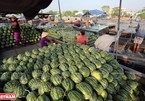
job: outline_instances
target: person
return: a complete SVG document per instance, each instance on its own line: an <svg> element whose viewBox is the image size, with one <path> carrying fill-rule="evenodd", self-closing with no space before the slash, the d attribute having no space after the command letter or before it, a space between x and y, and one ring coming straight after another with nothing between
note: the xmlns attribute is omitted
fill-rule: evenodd
<svg viewBox="0 0 145 101"><path fill-rule="evenodd" d="M136 19L137 24L139 24L141 19L139 18L141 17L137 16Z"/></svg>
<svg viewBox="0 0 145 101"><path fill-rule="evenodd" d="M74 22L74 26L80 27L81 26L81 22L82 21L78 20Z"/></svg>
<svg viewBox="0 0 145 101"><path fill-rule="evenodd" d="M86 28L91 27L91 25L89 21L88 20L85 24L85 27L88 27Z"/></svg>
<svg viewBox="0 0 145 101"><path fill-rule="evenodd" d="M82 30L78 36L77 35L76 42L80 44L85 45L88 43L88 37L85 36L85 32L83 31Z"/></svg>
<svg viewBox="0 0 145 101"><path fill-rule="evenodd" d="M130 16L130 20L129 18L130 23L129 28L131 26L132 22L132 16Z"/></svg>
<svg viewBox="0 0 145 101"><path fill-rule="evenodd" d="M48 42L47 38L48 34L46 31L43 31L41 36L40 45L41 48L45 46L48 46Z"/></svg>
<svg viewBox="0 0 145 101"><path fill-rule="evenodd" d="M139 53L140 46L142 43L144 39L145 35L145 21L144 21L139 24L138 25L136 29L136 32L134 40L134 46L133 51L137 53L138 51Z"/></svg>
<svg viewBox="0 0 145 101"><path fill-rule="evenodd" d="M10 18L10 19L12 22L11 30L12 28L14 35L14 37L16 42L16 46L19 45L20 41L22 43L21 39L21 35L20 28L19 24L17 20L18 20L13 14Z"/></svg>
<svg viewBox="0 0 145 101"><path fill-rule="evenodd" d="M95 41L94 46L95 44L95 48L97 48L103 51L111 52L110 51L110 45L114 42L118 40L120 38L117 36L115 36L107 34L108 32L108 30L107 30L103 32L101 36L99 36L99 38Z"/></svg>
<svg viewBox="0 0 145 101"><path fill-rule="evenodd" d="M90 26L95 26L96 25L96 21L92 19L88 22L90 22Z"/></svg>

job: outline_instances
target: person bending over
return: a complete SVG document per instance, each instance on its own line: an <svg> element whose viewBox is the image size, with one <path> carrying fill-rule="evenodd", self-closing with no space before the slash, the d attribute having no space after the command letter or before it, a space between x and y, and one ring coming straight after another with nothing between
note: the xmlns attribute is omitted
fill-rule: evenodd
<svg viewBox="0 0 145 101"><path fill-rule="evenodd" d="M85 32L83 31L82 30L78 36L77 35L76 41L77 43L85 45L88 43L88 38L89 37L85 36Z"/></svg>

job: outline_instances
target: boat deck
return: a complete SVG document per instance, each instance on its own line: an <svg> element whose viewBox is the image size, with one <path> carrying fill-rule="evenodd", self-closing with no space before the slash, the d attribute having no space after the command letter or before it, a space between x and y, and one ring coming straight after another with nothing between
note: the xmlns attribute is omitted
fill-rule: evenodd
<svg viewBox="0 0 145 101"><path fill-rule="evenodd" d="M0 49L0 58L2 59L3 58L7 58L12 56L16 56L17 55L25 52L26 51L31 51L33 49L41 47L39 45L39 43L36 44L31 44L22 46L12 47L8 48Z"/></svg>

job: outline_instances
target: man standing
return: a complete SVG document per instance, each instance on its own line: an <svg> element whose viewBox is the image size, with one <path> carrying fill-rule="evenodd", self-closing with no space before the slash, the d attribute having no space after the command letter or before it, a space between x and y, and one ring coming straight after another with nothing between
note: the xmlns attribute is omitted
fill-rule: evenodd
<svg viewBox="0 0 145 101"><path fill-rule="evenodd" d="M136 30L136 34L134 40L134 50L132 51L136 52L139 52L140 46L142 43L144 39L145 35L145 21L144 21L142 22L141 22L138 26Z"/></svg>
<svg viewBox="0 0 145 101"><path fill-rule="evenodd" d="M76 42L80 44L86 45L88 42L88 37L85 36L85 32L83 31L81 31L79 35L77 37Z"/></svg>
<svg viewBox="0 0 145 101"><path fill-rule="evenodd" d="M130 16L130 20L129 18L130 23L129 28L131 26L132 22L132 16Z"/></svg>

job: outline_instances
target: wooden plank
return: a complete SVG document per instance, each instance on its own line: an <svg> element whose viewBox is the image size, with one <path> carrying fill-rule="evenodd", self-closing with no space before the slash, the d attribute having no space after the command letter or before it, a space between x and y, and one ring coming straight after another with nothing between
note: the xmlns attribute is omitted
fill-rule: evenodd
<svg viewBox="0 0 145 101"><path fill-rule="evenodd" d="M48 39L51 40L55 41L56 42L61 43L62 44L67 42L65 42L60 40L52 37L51 36L47 36Z"/></svg>
<svg viewBox="0 0 145 101"><path fill-rule="evenodd" d="M145 59L143 58L136 57L124 55L122 54L117 54L117 55L117 56L121 57L125 59L129 59L138 61L145 62ZM110 53L115 55L116 55L116 54L113 53Z"/></svg>
<svg viewBox="0 0 145 101"><path fill-rule="evenodd" d="M145 69L145 59L144 58L134 57L120 54L117 54L118 59L119 59L125 62L129 62L137 65L143 66ZM110 54L117 55L113 53L112 53Z"/></svg>
<svg viewBox="0 0 145 101"><path fill-rule="evenodd" d="M121 65L121 69L122 68L125 70L127 70L132 72L136 74L137 80L138 81L143 84L145 85L145 74L142 73L130 68L123 65Z"/></svg>

